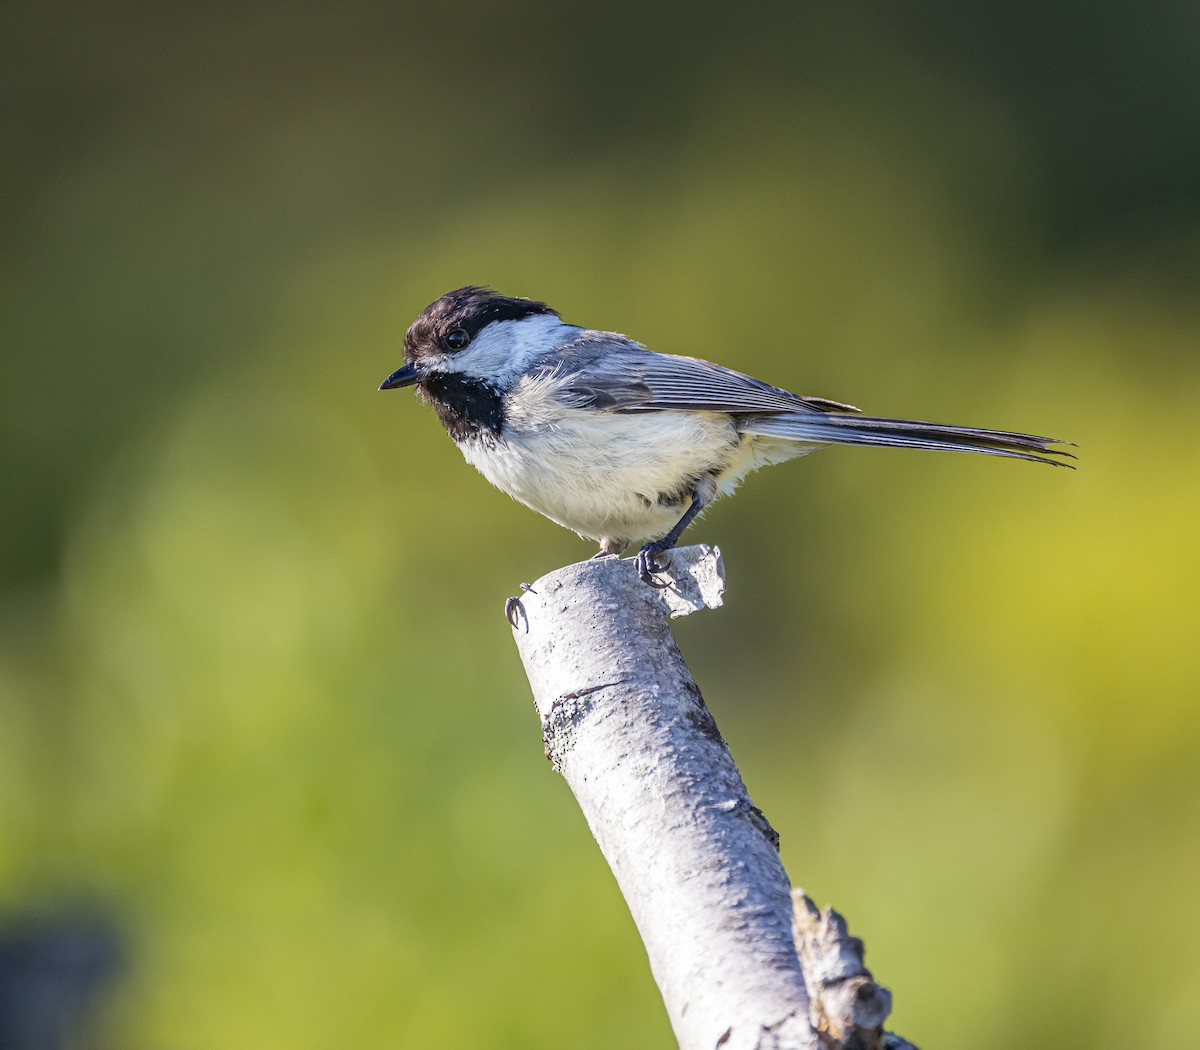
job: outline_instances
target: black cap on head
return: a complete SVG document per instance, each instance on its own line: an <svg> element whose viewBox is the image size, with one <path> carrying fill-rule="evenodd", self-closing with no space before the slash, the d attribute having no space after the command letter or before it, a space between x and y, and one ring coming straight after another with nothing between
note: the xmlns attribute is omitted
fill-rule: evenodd
<svg viewBox="0 0 1200 1050"><path fill-rule="evenodd" d="M487 325L496 321L515 321L533 315L545 314L556 315L556 311L542 302L502 295L488 288L479 286L466 286L445 294L426 307L408 329L404 342L406 360L411 361L421 356L450 352L457 348L447 344L445 340L449 333L461 330L472 340Z"/></svg>

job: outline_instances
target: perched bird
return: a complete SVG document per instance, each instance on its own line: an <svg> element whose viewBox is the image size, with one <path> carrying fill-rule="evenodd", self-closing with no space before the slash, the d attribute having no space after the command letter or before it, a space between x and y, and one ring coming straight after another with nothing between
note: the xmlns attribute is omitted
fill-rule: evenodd
<svg viewBox="0 0 1200 1050"><path fill-rule="evenodd" d="M1059 458L1070 454L1050 447L1067 442L1027 434L860 415L855 407L822 398L799 396L723 366L695 358L655 353L624 335L568 325L546 303L501 295L486 287L467 286L443 295L428 306L409 327L404 340L405 364L386 378L380 390L415 385L467 459L494 485L542 515L600 544L599 556L620 554L632 541L652 539L638 551L636 566L642 580L655 585L660 555L674 547L688 524L717 496L731 493L748 472L831 444L870 445L982 453L1066 466Z"/></svg>

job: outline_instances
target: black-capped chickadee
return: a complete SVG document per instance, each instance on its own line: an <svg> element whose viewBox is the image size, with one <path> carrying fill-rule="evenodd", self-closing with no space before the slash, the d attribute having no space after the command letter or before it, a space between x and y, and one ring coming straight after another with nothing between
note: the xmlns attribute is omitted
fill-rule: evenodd
<svg viewBox="0 0 1200 1050"><path fill-rule="evenodd" d="M1048 446L1067 442L1025 434L859 415L855 407L822 398L800 396L708 361L653 352L623 335L566 324L546 303L501 295L487 288L468 286L445 294L428 306L408 329L404 342L405 365L389 375L380 390L416 385L469 462L499 489L554 521L600 544L599 556L620 554L632 541L653 538L636 555L639 577L653 585L660 555L674 547L688 524L717 496L731 493L749 471L799 456L827 444L870 445L983 453L1067 466L1052 457L1070 454Z"/></svg>

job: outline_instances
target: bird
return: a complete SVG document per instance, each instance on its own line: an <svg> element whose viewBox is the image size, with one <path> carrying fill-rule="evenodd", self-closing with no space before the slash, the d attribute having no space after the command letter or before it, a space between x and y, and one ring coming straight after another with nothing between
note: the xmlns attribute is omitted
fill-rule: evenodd
<svg viewBox="0 0 1200 1050"><path fill-rule="evenodd" d="M487 286L468 285L440 296L422 311L404 335L404 364L382 381L381 391L415 386L467 460L496 487L551 520L600 545L596 558L619 555L634 541L644 541L635 558L639 579L661 588L666 556L692 521L717 497L731 494L746 474L829 445L861 445L972 452L1068 467L1067 441L1022 433L864 415L855 406L821 397L802 396L703 359L654 352L625 335L568 324L545 302L500 294Z"/></svg>

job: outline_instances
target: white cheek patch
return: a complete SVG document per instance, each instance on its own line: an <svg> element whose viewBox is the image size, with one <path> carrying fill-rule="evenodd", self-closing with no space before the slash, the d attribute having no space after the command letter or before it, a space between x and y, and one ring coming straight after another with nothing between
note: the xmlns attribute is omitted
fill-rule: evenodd
<svg viewBox="0 0 1200 1050"><path fill-rule="evenodd" d="M531 315L519 321L496 321L488 325L477 334L468 348L448 358L443 368L489 381L503 387L520 374L537 358L571 338L578 328L564 323L555 315Z"/></svg>

